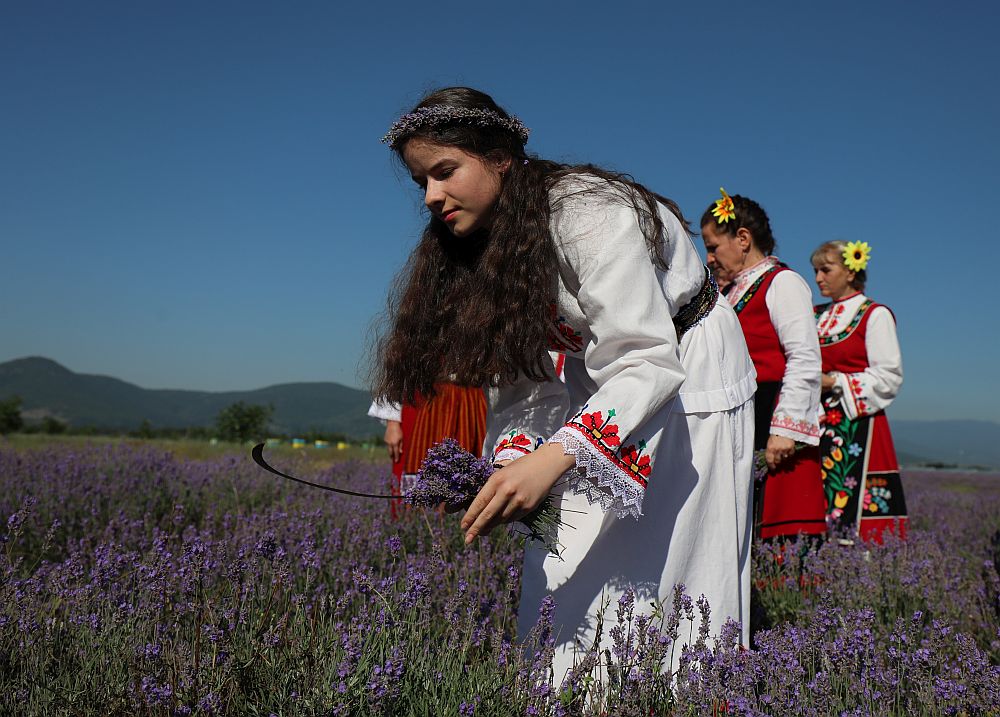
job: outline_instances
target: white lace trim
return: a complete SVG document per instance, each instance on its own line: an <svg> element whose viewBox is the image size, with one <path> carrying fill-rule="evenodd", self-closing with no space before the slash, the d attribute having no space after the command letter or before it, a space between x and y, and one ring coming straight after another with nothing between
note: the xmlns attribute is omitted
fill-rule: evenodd
<svg viewBox="0 0 1000 717"><path fill-rule="evenodd" d="M528 454L521 450L509 448L507 448L500 451L493 456L493 461L496 462L507 460L511 460L512 461L523 457Z"/></svg>
<svg viewBox="0 0 1000 717"><path fill-rule="evenodd" d="M571 470L567 472L570 487L575 493L585 495L592 504L597 503L606 511L612 510L620 517L631 516L637 519L641 514L641 505L645 490L624 471L608 459L579 434L577 430L569 426L563 426L549 441L562 445L565 455L574 455L576 463L576 472Z"/></svg>

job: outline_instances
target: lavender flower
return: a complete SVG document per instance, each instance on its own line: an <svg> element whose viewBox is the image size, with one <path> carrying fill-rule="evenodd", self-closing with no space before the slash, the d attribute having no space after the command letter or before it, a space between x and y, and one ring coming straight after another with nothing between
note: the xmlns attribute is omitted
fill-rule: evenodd
<svg viewBox="0 0 1000 717"><path fill-rule="evenodd" d="M477 458L463 448L456 440L449 438L436 444L428 451L412 487L404 496L404 501L410 505L425 507L436 507L442 503L452 510L468 505L475 497L495 470L490 460ZM519 521L528 528L528 538L540 542L555 554L559 553L556 531L561 523L558 510L547 497L534 511Z"/></svg>

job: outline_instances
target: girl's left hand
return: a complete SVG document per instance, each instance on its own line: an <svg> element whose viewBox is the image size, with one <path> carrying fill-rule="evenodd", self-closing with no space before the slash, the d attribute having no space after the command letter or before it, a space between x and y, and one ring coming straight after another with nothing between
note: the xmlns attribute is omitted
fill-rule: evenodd
<svg viewBox="0 0 1000 717"><path fill-rule="evenodd" d="M468 545L475 537L489 534L497 525L518 520L531 512L543 501L563 473L575 464L574 456L564 454L562 444L548 442L531 453L494 472L470 505L461 522L462 529L466 531L465 541Z"/></svg>

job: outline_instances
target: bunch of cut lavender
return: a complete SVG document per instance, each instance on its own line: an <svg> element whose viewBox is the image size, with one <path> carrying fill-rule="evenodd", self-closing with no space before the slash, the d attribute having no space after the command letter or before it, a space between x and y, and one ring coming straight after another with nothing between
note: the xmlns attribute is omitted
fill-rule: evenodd
<svg viewBox="0 0 1000 717"><path fill-rule="evenodd" d="M457 509L467 505L473 500L495 470L490 460L477 458L463 448L456 440L449 438L434 445L428 452L410 489L404 493L403 500L408 505L424 507L436 507L443 503L450 509ZM535 510L519 521L528 529L527 538L540 542L552 553L558 555L557 529L562 523L558 509L548 496Z"/></svg>

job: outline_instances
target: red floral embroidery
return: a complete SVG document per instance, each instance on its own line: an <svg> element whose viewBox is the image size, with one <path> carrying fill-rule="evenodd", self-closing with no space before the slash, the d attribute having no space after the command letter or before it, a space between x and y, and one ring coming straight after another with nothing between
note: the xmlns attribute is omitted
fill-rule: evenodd
<svg viewBox="0 0 1000 717"><path fill-rule="evenodd" d="M604 419L600 411L582 415L582 422L591 438L604 445L610 447L618 447L621 443L618 433L618 426L609 422L615 415L615 409L609 410L607 419Z"/></svg>
<svg viewBox="0 0 1000 717"><path fill-rule="evenodd" d="M843 413L838 409L831 409L825 412L824 423L831 425L839 425L843 419Z"/></svg>
<svg viewBox="0 0 1000 717"><path fill-rule="evenodd" d="M497 446L493 452L494 457L504 450L511 449L526 454L530 453L532 442L524 433L519 434L512 430Z"/></svg>
<svg viewBox="0 0 1000 717"><path fill-rule="evenodd" d="M647 479L651 472L651 457L641 455L646 446L645 441L639 441L638 446L632 445L620 450L621 442L618 425L610 421L617 415L615 409L608 410L606 418L600 410L584 414L586 407L572 420L567 425L581 432L598 451L618 469L622 471L645 488Z"/></svg>
<svg viewBox="0 0 1000 717"><path fill-rule="evenodd" d="M550 341L550 348L557 351L562 351L569 350L574 352L578 352L582 350L583 346L582 334L567 323L565 317L560 315L555 316L555 307L553 307L553 322L556 330Z"/></svg>
<svg viewBox="0 0 1000 717"><path fill-rule="evenodd" d="M861 381L852 376L849 379L849 383L853 398L859 415L862 415L868 412L868 404L863 400L862 395L864 390Z"/></svg>
<svg viewBox="0 0 1000 717"><path fill-rule="evenodd" d="M620 456L621 461L630 472L638 476L648 478L651 471L650 457L640 455L646 446L645 441L640 441L638 445L629 445L622 450Z"/></svg>
<svg viewBox="0 0 1000 717"><path fill-rule="evenodd" d="M775 413L770 424L772 428L782 428L805 436L814 437L818 437L821 431L818 425L808 421L795 419L788 415Z"/></svg>

